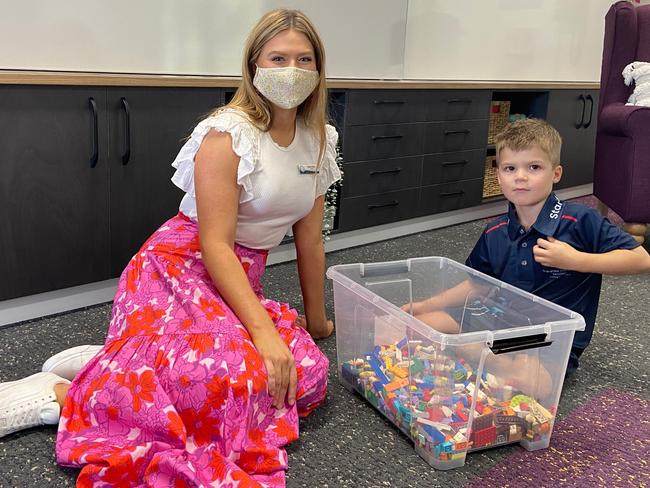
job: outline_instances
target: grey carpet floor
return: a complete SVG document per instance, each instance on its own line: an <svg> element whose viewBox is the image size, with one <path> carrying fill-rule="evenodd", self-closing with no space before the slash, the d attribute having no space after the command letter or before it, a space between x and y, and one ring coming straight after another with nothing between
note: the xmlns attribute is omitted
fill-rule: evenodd
<svg viewBox="0 0 650 488"><path fill-rule="evenodd" d="M509 446L471 453L463 467L446 472L432 470L415 452L410 441L362 399L342 387L337 381L335 336L318 343L331 360L330 385L326 402L301 424L300 440L289 446L288 487L460 487L481 476L483 472L520 447ZM592 344L584 355L578 373L565 383L558 414L559 419L603 390L613 387L650 400L650 341L648 331L650 323L650 276L605 277L596 330ZM35 372L50 355L73 345L102 342L110 314L110 305L106 304L53 317L45 318L0 329L0 381L13 380ZM55 427L43 427L21 432L0 439L0 487L69 487L75 484L76 470L57 467L54 456ZM445 256L463 263L485 222L477 221L328 254L327 264L388 261L420 256ZM297 305L301 303L297 276L294 262L269 267L264 280L266 296ZM331 285L327 283L327 308L333 317ZM544 486L543 479L536 486Z"/></svg>

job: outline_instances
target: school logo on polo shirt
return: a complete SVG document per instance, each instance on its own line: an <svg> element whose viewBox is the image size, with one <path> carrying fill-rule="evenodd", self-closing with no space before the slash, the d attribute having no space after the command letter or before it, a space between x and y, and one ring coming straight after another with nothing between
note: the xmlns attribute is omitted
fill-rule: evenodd
<svg viewBox="0 0 650 488"><path fill-rule="evenodd" d="M556 196L556 203L549 215L550 220L551 219L558 219L560 215L562 208L563 204Z"/></svg>
<svg viewBox="0 0 650 488"><path fill-rule="evenodd" d="M542 266L541 269L542 272L547 274L549 279L557 279L563 276L566 276L573 273L574 272L564 269L556 268L552 268L544 266Z"/></svg>

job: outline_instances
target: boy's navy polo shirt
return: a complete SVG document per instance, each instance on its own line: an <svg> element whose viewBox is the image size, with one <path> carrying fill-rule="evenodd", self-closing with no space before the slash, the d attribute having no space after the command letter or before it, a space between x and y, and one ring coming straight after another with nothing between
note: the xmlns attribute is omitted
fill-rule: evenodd
<svg viewBox="0 0 650 488"><path fill-rule="evenodd" d="M543 266L535 261L533 251L538 239L550 236L569 244L577 250L590 253L603 253L618 249L634 249L640 245L631 236L612 224L595 210L580 204L560 201L552 192L547 199L536 221L527 232L519 223L514 206L510 202L508 213L489 223L466 261L468 266L581 314L585 319L586 327L584 332L576 332L573 347L582 350L589 344L594 327L602 280L601 274L579 272Z"/></svg>

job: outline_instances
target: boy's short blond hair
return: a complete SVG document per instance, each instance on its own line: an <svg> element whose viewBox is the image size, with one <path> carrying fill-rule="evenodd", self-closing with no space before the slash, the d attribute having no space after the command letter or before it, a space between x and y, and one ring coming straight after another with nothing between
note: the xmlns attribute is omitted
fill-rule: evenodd
<svg viewBox="0 0 650 488"><path fill-rule="evenodd" d="M515 121L507 125L506 128L495 137L497 160L499 160L499 156L502 149L507 148L513 151L519 151L531 149L536 147L545 152L554 167L560 165L560 157L562 141L561 137L557 130L545 121L540 119L530 118Z"/></svg>

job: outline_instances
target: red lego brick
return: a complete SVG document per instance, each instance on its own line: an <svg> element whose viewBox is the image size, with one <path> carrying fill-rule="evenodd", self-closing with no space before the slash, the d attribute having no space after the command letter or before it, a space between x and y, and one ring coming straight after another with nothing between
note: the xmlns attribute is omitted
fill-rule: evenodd
<svg viewBox="0 0 650 488"><path fill-rule="evenodd" d="M496 426L492 426L478 431L473 432L471 437L473 438L473 447L476 448L487 446L494 443L496 440Z"/></svg>

